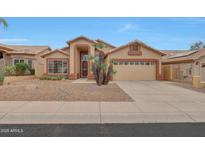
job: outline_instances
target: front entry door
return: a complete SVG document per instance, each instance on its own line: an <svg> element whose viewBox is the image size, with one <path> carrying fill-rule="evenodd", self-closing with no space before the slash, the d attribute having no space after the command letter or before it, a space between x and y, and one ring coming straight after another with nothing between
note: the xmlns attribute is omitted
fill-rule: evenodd
<svg viewBox="0 0 205 154"><path fill-rule="evenodd" d="M80 73L81 71L80 76L82 78L86 78L88 74L88 66L87 55L89 55L85 52L81 52L80 57L80 61L81 59L80 64Z"/></svg>

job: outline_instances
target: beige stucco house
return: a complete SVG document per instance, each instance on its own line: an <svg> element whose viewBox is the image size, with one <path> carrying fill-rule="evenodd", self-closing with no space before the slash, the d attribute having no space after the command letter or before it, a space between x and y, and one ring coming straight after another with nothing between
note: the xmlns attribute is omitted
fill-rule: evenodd
<svg viewBox="0 0 205 154"><path fill-rule="evenodd" d="M197 49L199 50L189 51L164 51L167 55L163 57L162 62L162 72L164 80L176 81L185 82L189 82L193 84L193 87L199 88L201 87L205 87L205 49Z"/></svg>
<svg viewBox="0 0 205 154"><path fill-rule="evenodd" d="M67 41L67 46L61 49L56 50L46 53L41 56L44 60L40 63L38 65L36 72L38 73L37 76L40 76L44 74L51 75L61 75L68 76L69 79L74 80L79 78L83 78L94 79L94 76L91 69L91 63L86 59L87 55L95 56L100 52L104 52L106 56L106 60L108 61L112 59L114 62L113 67L117 72L112 79L117 80L158 80L162 79L161 70L161 60L164 53L147 45L142 42L136 40L128 43L119 47L116 47L108 43L101 40L92 40L83 36L81 36L74 39ZM104 43L106 46L100 50L94 47L94 44L98 42Z"/></svg>
<svg viewBox="0 0 205 154"><path fill-rule="evenodd" d="M8 65L14 65L17 63L22 62L27 63L30 67L35 69L35 74L37 78L43 75L49 75L54 76L56 75L65 76L72 80L80 78L94 79L91 66L91 62L87 60L87 55L96 56L99 52L103 52L105 55L107 63L112 59L114 70L118 72L113 77L114 80L164 80L186 82L192 83L193 87L199 88L200 87L205 87L205 49L201 49L193 51L186 50L182 51L176 50L169 51L165 50L161 51L153 48L138 40L132 41L122 46L116 47L100 39L93 40L84 36L80 36L66 42L66 46L60 49L53 50L48 46L36 46L14 45L10 45L0 44L0 67ZM94 44L101 42L105 45L102 49L95 48Z"/></svg>

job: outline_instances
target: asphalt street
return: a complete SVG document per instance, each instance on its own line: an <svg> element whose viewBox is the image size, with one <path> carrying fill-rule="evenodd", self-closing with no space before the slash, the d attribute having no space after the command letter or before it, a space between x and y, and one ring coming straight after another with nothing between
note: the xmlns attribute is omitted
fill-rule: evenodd
<svg viewBox="0 0 205 154"><path fill-rule="evenodd" d="M0 136L3 137L205 137L205 123L139 123L135 124L0 124Z"/></svg>

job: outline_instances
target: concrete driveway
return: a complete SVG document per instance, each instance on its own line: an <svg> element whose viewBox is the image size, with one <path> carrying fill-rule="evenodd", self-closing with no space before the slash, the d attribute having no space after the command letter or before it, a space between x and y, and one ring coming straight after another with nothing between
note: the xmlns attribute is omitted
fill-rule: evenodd
<svg viewBox="0 0 205 154"><path fill-rule="evenodd" d="M205 94L168 84L168 82L148 81L122 81L120 82L116 82L125 92L135 100L134 102L88 102L84 101L78 102L62 102L56 101L46 102L10 101L12 102L4 101L0 101L0 124L6 124L45 123L115 123L159 123L182 122L205 122Z"/></svg>

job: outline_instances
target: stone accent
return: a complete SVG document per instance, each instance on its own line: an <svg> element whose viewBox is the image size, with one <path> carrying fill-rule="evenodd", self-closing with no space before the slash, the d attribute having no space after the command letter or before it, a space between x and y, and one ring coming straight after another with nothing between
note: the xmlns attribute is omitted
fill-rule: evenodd
<svg viewBox="0 0 205 154"><path fill-rule="evenodd" d="M70 74L69 77L70 80L76 80L77 78L77 74L73 73L74 74Z"/></svg>

